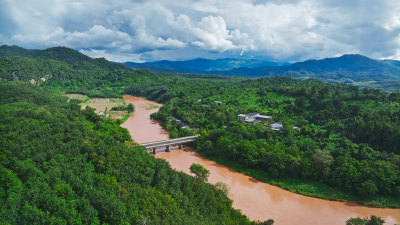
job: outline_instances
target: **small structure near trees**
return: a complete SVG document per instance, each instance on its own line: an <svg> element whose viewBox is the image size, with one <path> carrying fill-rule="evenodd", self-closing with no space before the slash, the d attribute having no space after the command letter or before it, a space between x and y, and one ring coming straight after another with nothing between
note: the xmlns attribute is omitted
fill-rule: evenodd
<svg viewBox="0 0 400 225"><path fill-rule="evenodd" d="M284 126L283 125L281 122L278 122L270 124L269 129L273 130L278 132L282 130ZM301 128L300 127L294 126L293 127L294 130L299 130L300 132Z"/></svg>
<svg viewBox="0 0 400 225"><path fill-rule="evenodd" d="M111 115L107 114L106 110L105 112L101 111L97 114L100 116L102 116L107 118Z"/></svg>
<svg viewBox="0 0 400 225"><path fill-rule="evenodd" d="M238 117L239 120L243 121L244 124L260 124L262 120L263 121L268 120L272 120L272 116L270 116L262 115L256 112L252 113L246 114L239 114ZM269 129L273 130L277 132L281 131L283 128L284 127L282 123L280 122L276 122L269 125ZM301 128L296 126L293 126L293 129L297 130L301 130Z"/></svg>
<svg viewBox="0 0 400 225"><path fill-rule="evenodd" d="M272 124L268 127L272 130L277 131L279 132L282 128L283 130L283 124L281 122L277 122Z"/></svg>
<svg viewBox="0 0 400 225"><path fill-rule="evenodd" d="M243 121L243 123L247 124L254 123L252 124L257 124L261 123L262 120L267 120L272 119L272 116L270 116L262 115L256 112L252 113L246 114L239 114L238 117L239 120Z"/></svg>

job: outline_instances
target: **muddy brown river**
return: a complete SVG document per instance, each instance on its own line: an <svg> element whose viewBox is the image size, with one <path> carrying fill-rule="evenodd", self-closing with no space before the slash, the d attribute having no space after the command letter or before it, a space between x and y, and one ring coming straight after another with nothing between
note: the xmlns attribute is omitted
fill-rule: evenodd
<svg viewBox="0 0 400 225"><path fill-rule="evenodd" d="M274 219L276 225L344 225L346 220L352 217L359 217L363 218L368 217L372 214L380 217L385 220L387 225L400 224L400 209L389 209L369 208L352 203L340 202L319 199L296 194L268 184L259 181L214 162L206 159L200 156L192 149L186 147L185 151L181 150L172 151L168 153L162 151L164 150L159 148L155 157L164 159L168 161L172 168L186 173L191 175L189 168L192 163L198 163L202 165L210 171L209 182L214 184L221 181L230 187L229 196L233 201L233 207L240 210L252 220L258 220L263 221L269 219ZM139 143L145 143L151 141L164 140L168 139L168 133L161 128L158 122L149 119L151 114L159 110L148 106L155 105L161 108L161 104L138 97L128 96L124 96L125 102L135 104L135 113L121 126L128 129L133 139Z"/></svg>

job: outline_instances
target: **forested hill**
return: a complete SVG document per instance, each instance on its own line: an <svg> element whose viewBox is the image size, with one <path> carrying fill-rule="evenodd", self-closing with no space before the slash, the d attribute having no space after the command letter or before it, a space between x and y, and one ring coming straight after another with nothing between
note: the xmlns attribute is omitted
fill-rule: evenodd
<svg viewBox="0 0 400 225"><path fill-rule="evenodd" d="M122 92L123 86L129 83L143 83L156 81L161 77L143 70L132 71L119 64L110 62L102 58L98 59L93 59L72 49L61 47L56 47L43 50L28 50L15 46L0 46L0 81L11 81L18 80L29 81L36 84L58 90L84 93L94 97L117 96Z"/></svg>
<svg viewBox="0 0 400 225"><path fill-rule="evenodd" d="M123 146L124 141L130 139L129 133L111 120L101 118L94 113L92 109L81 110L76 101L67 102L65 97L58 96L49 91L25 82L8 82L0 84L0 214L1 224L252 224L249 220L231 207L232 201L222 192L210 184L204 183L190 176L172 170L165 161L152 157L141 148L128 148Z"/></svg>
<svg viewBox="0 0 400 225"><path fill-rule="evenodd" d="M129 70L121 64L110 62L103 58L93 59L72 49L61 47L56 47L43 50L27 50L18 46L0 46L0 80L23 80L40 83L46 86L65 90L65 86L71 91L84 91L87 95L109 96L123 91L122 86L135 82L148 82L156 80L161 76L154 76L143 69L135 70ZM400 70L399 61L391 60L375 60L359 55L345 55L340 57L320 60L310 60L289 65L282 63L277 63L258 60L244 59L222 59L214 60L198 59L179 62L163 61L153 63L137 64L129 64L129 67L140 68L148 68L155 71L170 72L193 72L205 74L240 75L251 77L272 76L286 76L300 78L314 78L333 83L346 83L361 87L376 88L388 91L400 91ZM47 82L42 82L43 78Z"/></svg>
<svg viewBox="0 0 400 225"><path fill-rule="evenodd" d="M26 49L16 46L10 46L4 45L0 47L0 56L7 56L11 57L12 56L31 57L37 59L48 59L60 61L72 65L79 65L79 63L88 63L93 64L106 69L120 69L125 68L121 64L115 63L110 62L101 58L93 59L79 52L69 48L65 47L54 47L43 50L30 50Z"/></svg>

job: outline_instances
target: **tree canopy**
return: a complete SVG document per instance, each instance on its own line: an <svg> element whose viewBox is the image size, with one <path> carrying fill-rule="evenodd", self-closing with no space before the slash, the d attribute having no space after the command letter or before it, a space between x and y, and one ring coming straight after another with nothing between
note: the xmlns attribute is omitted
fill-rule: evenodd
<svg viewBox="0 0 400 225"><path fill-rule="evenodd" d="M203 166L199 164L193 163L190 167L190 169L191 173L195 174L196 178L204 182L208 181L208 177L210 172L205 168Z"/></svg>

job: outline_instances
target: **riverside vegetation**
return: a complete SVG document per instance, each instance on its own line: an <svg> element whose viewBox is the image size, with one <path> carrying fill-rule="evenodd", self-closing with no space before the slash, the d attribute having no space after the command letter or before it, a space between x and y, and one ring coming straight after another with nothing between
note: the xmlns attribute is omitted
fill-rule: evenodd
<svg viewBox="0 0 400 225"><path fill-rule="evenodd" d="M225 80L213 81L206 79L186 79L158 85L136 85L126 90L131 94L146 96L154 100L165 101L163 108L152 117L163 121L162 125L174 136L190 135L192 131L182 128L173 118L178 118L190 127L199 129L202 135L197 142L197 150L203 155L256 178L292 191L321 198L356 201L371 206L381 206L400 207L399 197L400 193L399 176L400 156L398 155L400 147L400 113L399 94L385 94L377 90L361 89L353 86L328 84L315 80L299 80L282 77L240 81ZM273 121L281 121L285 128L280 132L271 131L268 126L271 121L258 125L246 125L237 119L239 113L248 113L254 111L273 116ZM292 129L293 126L301 127L300 131ZM173 95L168 100L164 97ZM214 103L221 100L222 104Z"/></svg>
<svg viewBox="0 0 400 225"><path fill-rule="evenodd" d="M169 130L172 137L185 136L198 131L202 136L196 141L197 150L203 155L259 179L299 193L328 199L356 201L366 205L385 207L400 207L400 155L400 95L396 93L388 94L374 89L364 89L342 84L328 84L313 79L305 80L282 77L250 79L240 77L204 76L193 74L157 74L145 69L132 71L103 59L92 59L72 50L64 48L53 48L42 51L30 51L15 47L2 47L0 61L0 81L36 79L36 84L58 92L69 92L86 94L92 97L114 97L124 94L142 96L165 104L153 117L162 121L163 128ZM248 113L253 111L272 116L274 121L281 121L284 125L284 129L278 133L267 128L271 121L257 125L246 125L240 122L236 116L241 113ZM182 127L174 118L178 118L195 131ZM52 77L43 82L40 78L50 74ZM292 129L292 125L300 127L300 131ZM218 105L215 101L223 102Z"/></svg>

